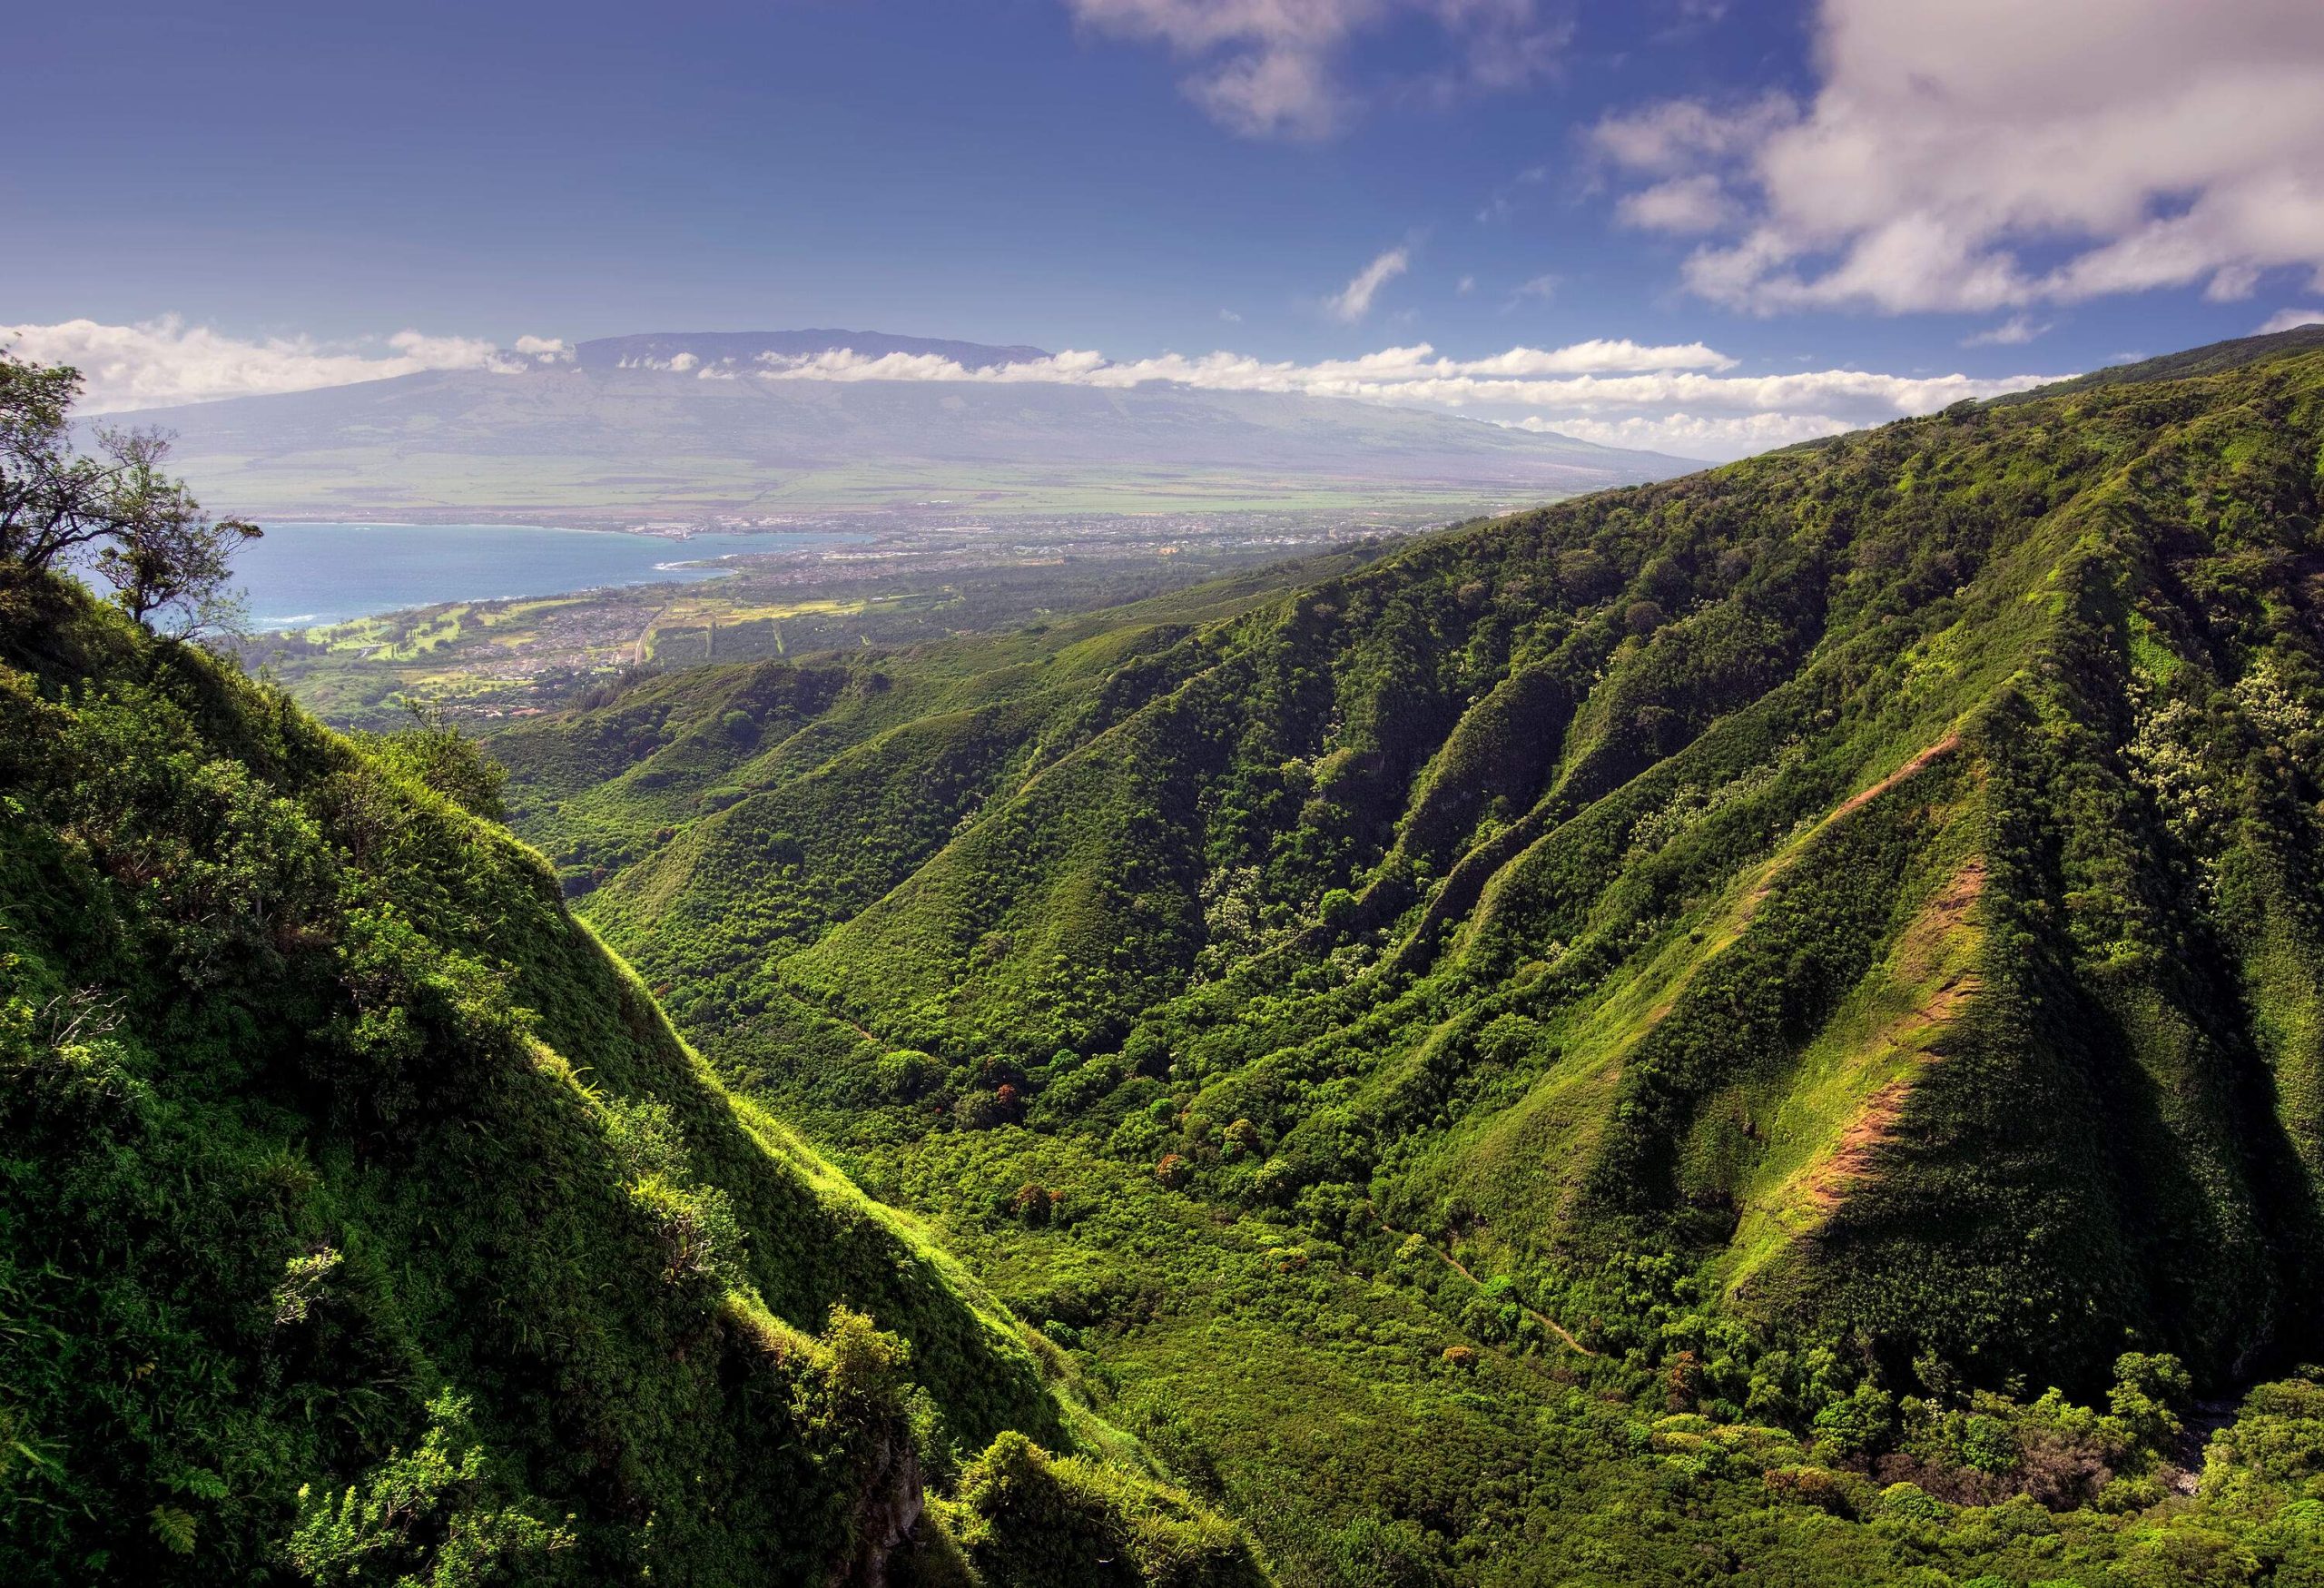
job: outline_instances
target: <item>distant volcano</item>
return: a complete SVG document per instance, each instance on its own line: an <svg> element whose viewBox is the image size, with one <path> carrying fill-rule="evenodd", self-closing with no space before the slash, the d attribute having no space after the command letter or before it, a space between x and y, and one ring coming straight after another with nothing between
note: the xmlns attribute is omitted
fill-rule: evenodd
<svg viewBox="0 0 2324 1588"><path fill-rule="evenodd" d="M644 520L782 522L802 514L1335 514L1449 518L1693 471L1699 463L1425 410L1295 392L1218 391L1164 381L1106 388L1036 378L994 382L984 371L1048 357L1041 350L840 330L750 332L652 333L582 342L574 359L507 370L437 370L314 390L220 400L137 416L179 436L176 464L212 507L264 516L476 522L481 518L613 526ZM898 354L949 360L964 377L931 362L876 378L819 379L782 366L845 349L870 360Z"/></svg>

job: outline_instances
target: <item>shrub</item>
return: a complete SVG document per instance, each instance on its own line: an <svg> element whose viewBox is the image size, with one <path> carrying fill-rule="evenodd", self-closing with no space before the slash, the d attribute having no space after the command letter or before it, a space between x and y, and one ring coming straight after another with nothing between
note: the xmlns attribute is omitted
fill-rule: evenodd
<svg viewBox="0 0 2324 1588"><path fill-rule="evenodd" d="M1896 1409L1892 1396L1866 1383L1847 1397L1832 1402L1816 1415L1813 1425L1818 1446L1843 1459L1866 1457L1886 1449L1893 1440L1896 1429Z"/></svg>
<svg viewBox="0 0 2324 1588"><path fill-rule="evenodd" d="M2191 1398L2191 1378L2176 1356L2167 1354L2124 1353L2115 1363L2115 1382L2109 1393L2109 1407L2138 1446L2159 1453L2182 1431L2183 1425L2175 1408Z"/></svg>
<svg viewBox="0 0 2324 1588"><path fill-rule="evenodd" d="M398 1451L334 1499L301 1489L302 1517L285 1551L298 1574L315 1583L369 1581L438 1588L479 1588L487 1583L550 1582L559 1555L574 1542L565 1528L543 1522L524 1503L508 1503L486 1451L468 1425L469 1402L448 1392L428 1403L428 1425L419 1445L409 1454Z"/></svg>
<svg viewBox="0 0 2324 1588"><path fill-rule="evenodd" d="M1056 1198L1049 1189L1038 1183L1029 1182L1020 1187L1010 1199L1011 1209L1019 1221L1029 1228L1042 1228L1049 1224Z"/></svg>
<svg viewBox="0 0 2324 1588"><path fill-rule="evenodd" d="M1794 1466L1768 1470L1764 1476L1764 1486L1771 1495L1840 1516L1851 1516L1855 1514L1848 1484L1842 1475L1818 1466Z"/></svg>
<svg viewBox="0 0 2324 1588"><path fill-rule="evenodd" d="M1054 1457L1019 1433L1003 1433L963 1474L960 1484L960 1542L970 1562L992 1583L1032 1588L1264 1588L1267 1577L1246 1540L1229 1524L1195 1504L1183 1493L1078 1457Z"/></svg>

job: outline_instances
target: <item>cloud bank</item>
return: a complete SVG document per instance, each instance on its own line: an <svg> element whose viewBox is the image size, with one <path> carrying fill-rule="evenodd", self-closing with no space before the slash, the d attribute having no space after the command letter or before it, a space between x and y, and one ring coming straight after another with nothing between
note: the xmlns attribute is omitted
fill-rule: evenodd
<svg viewBox="0 0 2324 1588"><path fill-rule="evenodd" d="M1637 229L1711 237L1684 264L1685 285L1709 301L1758 313L1816 309L1987 312L2197 283L2215 301L2245 298L2268 271L2296 267L2324 291L2324 7L2310 0L2246 0L2207 5L2179 0L1823 0L1816 28L1820 88L1807 104L1778 95L1737 104L1673 99L1600 121L1589 139L1595 154L1632 185L1616 200L1616 219Z"/></svg>
<svg viewBox="0 0 2324 1588"><path fill-rule="evenodd" d="M1066 350L1044 359L971 369L933 353L869 356L848 350L704 363L692 354L628 366L704 381L948 382L975 385L1062 384L1122 390L1157 383L1210 391L1303 395L1433 409L1538 431L1706 458L1726 458L2029 387L2055 377L1909 377L1852 370L1741 374L1735 360L1699 341L1652 345L1627 339L1593 339L1556 348L1516 347L1482 358L1451 358L1426 343L1389 347L1354 358L1312 361L1270 360L1228 350L1115 361L1094 350ZM434 370L468 370L514 377L569 362L573 350L560 340L527 336L507 349L473 339L399 332L365 351L332 350L304 338L248 340L170 319L133 326L85 321L0 327L0 341L27 359L76 364L89 380L86 412L113 412L218 398L306 390Z"/></svg>
<svg viewBox="0 0 2324 1588"><path fill-rule="evenodd" d="M570 349L561 340L520 336L512 350L478 339L436 336L408 329L362 347L332 346L304 337L239 340L172 315L134 324L108 325L84 319L46 325L0 325L0 346L30 361L75 366L84 377L84 412L101 413L328 387L436 370L480 370L513 374L570 359Z"/></svg>
<svg viewBox="0 0 2324 1588"><path fill-rule="evenodd" d="M1649 346L1627 340L1599 339L1554 349L1519 347L1482 359L1450 359L1425 343L1310 363L1267 360L1228 351L1113 361L1094 351L1063 351L1048 359L973 370L937 356L893 354L872 358L844 350L795 359L763 357L753 366L704 367L697 378L837 381L923 380L993 384L1049 383L1124 389L1160 382L1208 390L1297 394L1443 409L1534 431L1554 431L1609 444L1720 459L2043 384L2058 376L2026 375L1979 380L1958 374L1916 378L1844 369L1757 376L1734 373L1737 361L1699 342Z"/></svg>

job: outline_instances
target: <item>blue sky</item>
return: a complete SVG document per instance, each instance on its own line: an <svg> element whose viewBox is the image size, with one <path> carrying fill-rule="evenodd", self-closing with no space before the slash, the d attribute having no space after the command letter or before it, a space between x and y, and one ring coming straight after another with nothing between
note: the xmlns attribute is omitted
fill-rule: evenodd
<svg viewBox="0 0 2324 1588"><path fill-rule="evenodd" d="M1423 400L1712 456L1935 400L1932 375L1990 383L2246 333L2324 299L2324 8L2308 0L2127 0L1563 4L1549 0L765 0L756 5L115 5L49 7L15 24L19 125L38 128L0 180L14 244L0 253L0 335L31 354L79 350L102 404L214 395L475 356L474 348L645 330L832 325L1099 351L1114 361L1221 350L1302 368L1423 343L1454 361L1600 340L1716 350L1690 390L1610 394L1436 384ZM1775 389L1764 378L1833 371L1888 376L1896 389ZM1571 367L1648 377L1657 354Z"/></svg>

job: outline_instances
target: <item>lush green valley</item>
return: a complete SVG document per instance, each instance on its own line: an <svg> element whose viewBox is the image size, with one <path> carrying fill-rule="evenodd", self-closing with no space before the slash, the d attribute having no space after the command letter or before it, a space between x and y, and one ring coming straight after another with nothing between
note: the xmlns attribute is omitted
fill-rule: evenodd
<svg viewBox="0 0 2324 1588"><path fill-rule="evenodd" d="M132 594L147 529L196 521L167 490L74 509L118 515L112 603L54 574L18 511L60 469L58 387L15 364L0 499L0 1573L21 1582L1228 1584L2324 1583L2324 1383L2316 1307L2324 1175L2324 332L2290 332L1454 530L1381 555L1263 572L1002 633L644 674L473 744L438 722L346 737L165 625Z"/></svg>
<svg viewBox="0 0 2324 1588"><path fill-rule="evenodd" d="M2324 1570L2324 1388L2299 1368L2318 1348L2324 735L2324 352L2313 330L2214 350L1452 531L1277 597L1183 595L990 639L660 675L585 710L495 733L515 826L550 853L581 912L633 961L728 1088L798 1123L873 1194L915 1211L1002 1301L1062 1347L1105 1414L1260 1538L1284 1582L2309 1582Z"/></svg>

